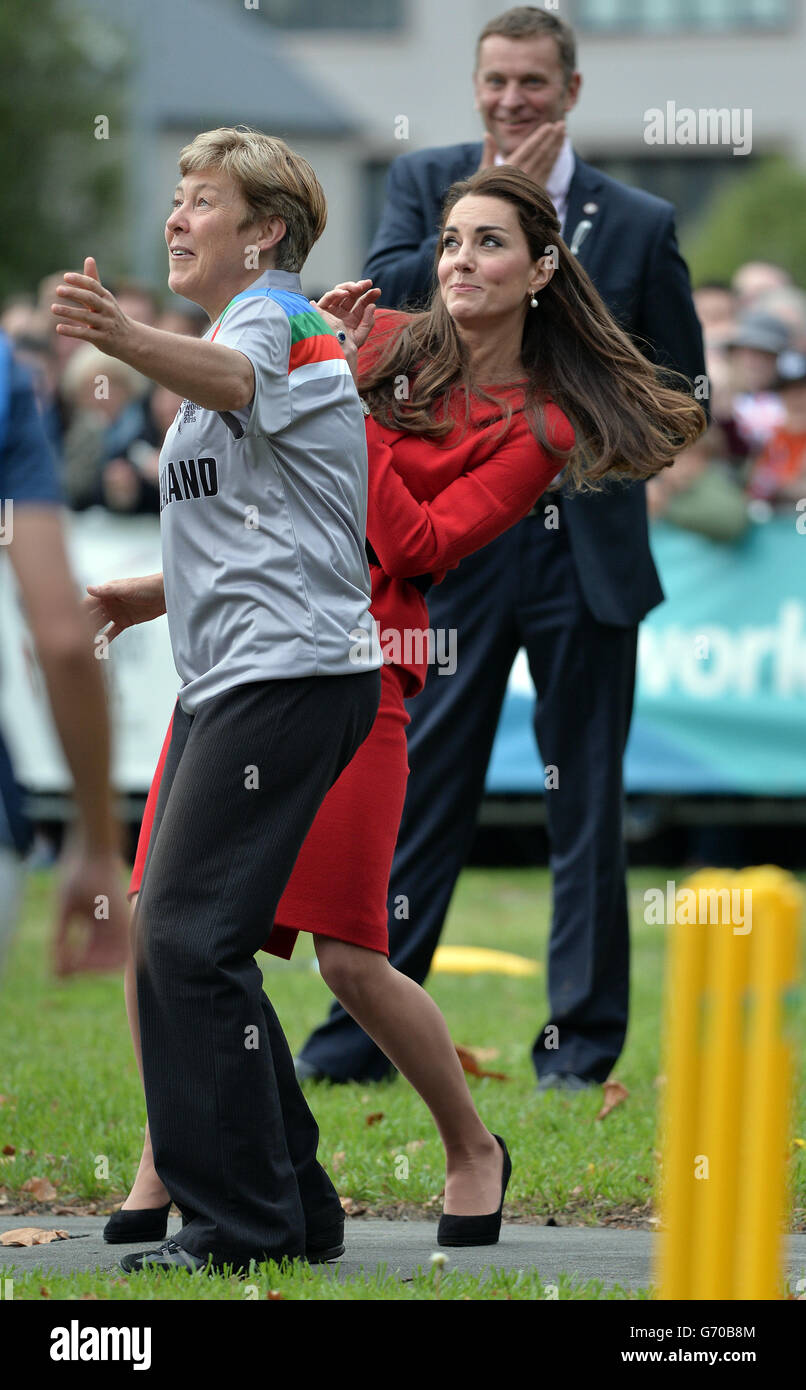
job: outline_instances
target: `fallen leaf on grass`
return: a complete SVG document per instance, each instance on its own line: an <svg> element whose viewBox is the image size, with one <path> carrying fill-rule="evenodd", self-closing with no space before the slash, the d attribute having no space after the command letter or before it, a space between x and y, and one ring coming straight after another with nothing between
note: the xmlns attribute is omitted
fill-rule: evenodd
<svg viewBox="0 0 806 1390"><path fill-rule="evenodd" d="M98 1215L98 1206L97 1202L89 1203L76 1202L69 1205L53 1205L49 1208L52 1214L84 1217ZM102 1214L107 1215L118 1208L117 1207L110 1207Z"/></svg>
<svg viewBox="0 0 806 1390"><path fill-rule="evenodd" d="M406 1152L412 1153L417 1151L425 1146L425 1140L420 1139L416 1140L410 1141L405 1145Z"/></svg>
<svg viewBox="0 0 806 1390"><path fill-rule="evenodd" d="M36 1201L51 1201L57 1197L58 1193L56 1188L47 1177L35 1176L22 1184L22 1190L30 1192Z"/></svg>
<svg viewBox="0 0 806 1390"><path fill-rule="evenodd" d="M375 1112L368 1114L365 1118L365 1122L366 1126L371 1126L383 1120L385 1116L385 1112Z"/></svg>
<svg viewBox="0 0 806 1390"><path fill-rule="evenodd" d="M616 1080L609 1080L604 1083L604 1104L596 1117L597 1121L602 1120L619 1104L628 1097L629 1091L623 1084Z"/></svg>
<svg viewBox="0 0 806 1390"><path fill-rule="evenodd" d="M45 1298L50 1298L50 1292L45 1286L41 1286L39 1292L40 1297Z"/></svg>
<svg viewBox="0 0 806 1390"><path fill-rule="evenodd" d="M338 1170L344 1162L346 1155L346 1151L342 1150L334 1153L331 1159L331 1166L334 1170Z"/></svg>
<svg viewBox="0 0 806 1390"><path fill-rule="evenodd" d="M30 1246L46 1244L58 1240L70 1238L69 1233L62 1230L31 1227L21 1227L0 1234L0 1244L7 1246Z"/></svg>
<svg viewBox="0 0 806 1390"><path fill-rule="evenodd" d="M2 1155L13 1155L17 1152L14 1146L10 1144L6 1144L2 1150Z"/></svg>
<svg viewBox="0 0 806 1390"><path fill-rule="evenodd" d="M365 1204L358 1203L352 1198L348 1196L340 1198L341 1206L346 1216L357 1216L363 1214L367 1209Z"/></svg>
<svg viewBox="0 0 806 1390"><path fill-rule="evenodd" d="M266 1299L272 1301L284 1301L284 1295L278 1290L269 1290L266 1295Z"/></svg>
<svg viewBox="0 0 806 1390"><path fill-rule="evenodd" d="M511 1078L506 1074L485 1069L480 1066L480 1054L474 1049L470 1049L456 1044L455 1049L465 1072L478 1077L496 1079L503 1081L507 1081Z"/></svg>
<svg viewBox="0 0 806 1390"><path fill-rule="evenodd" d="M99 1295L95 1293L90 1292L86 1292L80 1295L80 1301L92 1300L97 1301L99 1300Z"/></svg>

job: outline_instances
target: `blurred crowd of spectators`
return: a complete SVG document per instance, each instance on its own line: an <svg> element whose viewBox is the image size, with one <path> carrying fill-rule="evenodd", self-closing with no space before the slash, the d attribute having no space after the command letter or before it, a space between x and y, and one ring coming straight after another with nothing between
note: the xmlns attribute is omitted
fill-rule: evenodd
<svg viewBox="0 0 806 1390"><path fill-rule="evenodd" d="M704 333L711 419L709 430L667 470L650 482L648 489L650 516L725 542L740 539L751 520L763 520L783 509L792 511L799 500L806 497L806 296L783 267L759 260L741 266L730 281L701 283L693 295Z"/></svg>
<svg viewBox="0 0 806 1390"><path fill-rule="evenodd" d="M650 516L725 542L740 539L752 519L761 520L806 496L806 294L782 267L762 261L742 265L730 281L701 283L693 294L705 337L711 424L706 434L648 485ZM76 511L99 505L119 514L159 513L158 458L162 441L180 403L176 396L89 345L56 334L50 308L60 276L44 278L36 296L14 296L0 311L0 325L33 373L46 426L60 465L67 504ZM193 305L175 298L168 308L149 287L127 282L112 286L125 313L140 322L199 337L207 328L207 317Z"/></svg>
<svg viewBox="0 0 806 1390"><path fill-rule="evenodd" d="M33 376L45 425L59 464L67 505L78 511L98 505L117 513L159 515L158 461L161 444L181 401L166 389L155 386L130 367L102 353L92 345L57 334L50 308L62 276L52 275L42 281L36 296L16 295L3 305L0 326L13 343L17 357L28 366ZM200 336L208 326L207 316L192 304L177 300L166 308L148 287L124 282L111 286L124 312L137 321L178 333Z"/></svg>

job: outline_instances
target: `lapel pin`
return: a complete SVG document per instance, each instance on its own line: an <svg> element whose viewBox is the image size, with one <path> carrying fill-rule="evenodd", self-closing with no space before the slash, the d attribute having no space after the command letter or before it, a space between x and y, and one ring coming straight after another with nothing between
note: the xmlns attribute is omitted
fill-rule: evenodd
<svg viewBox="0 0 806 1390"><path fill-rule="evenodd" d="M598 204L594 202L589 202L583 205L582 210L584 214L589 215L595 214L598 210Z"/></svg>
<svg viewBox="0 0 806 1390"><path fill-rule="evenodd" d="M582 220L575 228L569 248L571 254L576 255L578 254L583 242L592 228L593 224L590 220Z"/></svg>

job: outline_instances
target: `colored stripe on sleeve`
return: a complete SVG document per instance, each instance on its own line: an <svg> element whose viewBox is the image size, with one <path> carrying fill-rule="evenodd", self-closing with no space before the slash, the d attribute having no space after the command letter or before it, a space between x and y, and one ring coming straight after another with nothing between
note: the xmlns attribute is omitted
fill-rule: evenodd
<svg viewBox="0 0 806 1390"><path fill-rule="evenodd" d="M291 334L291 344L289 356L289 390L309 380L331 376L350 375L349 367L337 337L311 303L302 295L267 287L259 289L249 289L234 297L226 307L209 340L214 340L229 309L242 299L254 297L272 298L288 317Z"/></svg>
<svg viewBox="0 0 806 1390"><path fill-rule="evenodd" d="M350 367L343 357L339 360L316 361L304 363L289 374L288 382L290 390L312 379L341 376L351 376Z"/></svg>

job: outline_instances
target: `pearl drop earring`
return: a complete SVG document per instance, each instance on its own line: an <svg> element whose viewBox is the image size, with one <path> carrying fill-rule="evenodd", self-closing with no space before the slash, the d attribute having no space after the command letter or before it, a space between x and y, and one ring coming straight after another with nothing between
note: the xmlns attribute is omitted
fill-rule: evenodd
<svg viewBox="0 0 806 1390"><path fill-rule="evenodd" d="M531 296L530 307L534 309L534 308L538 307L538 300L534 291Z"/></svg>

